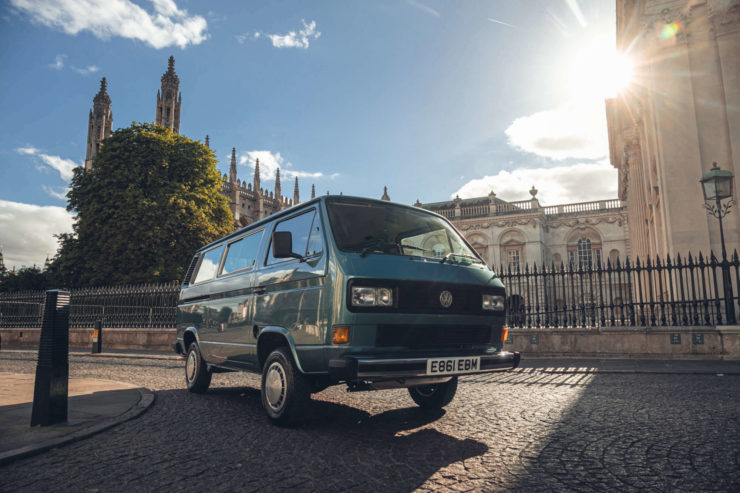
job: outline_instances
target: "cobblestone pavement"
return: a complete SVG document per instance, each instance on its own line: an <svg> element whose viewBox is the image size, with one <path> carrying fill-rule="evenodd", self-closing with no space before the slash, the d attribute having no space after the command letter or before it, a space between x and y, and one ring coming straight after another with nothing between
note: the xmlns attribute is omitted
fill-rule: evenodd
<svg viewBox="0 0 740 493"><path fill-rule="evenodd" d="M270 426L260 406L257 377L239 373L215 374L210 392L198 396L185 391L182 361L76 357L70 360L72 375L118 380L144 386L156 391L156 404L140 417L85 440L0 468L0 491L224 491L271 489L387 491L432 490L527 490L599 490L740 491L740 376L552 372L528 369L462 379L455 399L446 411L429 414L416 409L405 390L349 394L339 386L315 395L302 427L287 429ZM32 373L36 367L33 355L0 354L0 371Z"/></svg>

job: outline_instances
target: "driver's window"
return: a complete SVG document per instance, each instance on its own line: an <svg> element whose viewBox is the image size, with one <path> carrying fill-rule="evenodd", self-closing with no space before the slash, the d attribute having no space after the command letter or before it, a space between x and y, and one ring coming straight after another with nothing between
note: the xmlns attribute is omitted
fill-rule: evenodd
<svg viewBox="0 0 740 493"><path fill-rule="evenodd" d="M275 231L287 231L291 233L292 239L292 246L293 252L305 257L307 252L310 235L311 237L313 220L315 215L315 210L309 210L307 212L280 222L275 226ZM269 249L267 261L268 265L280 262L291 260L291 258L275 258L273 255L272 243ZM322 245L316 245L316 241L313 242L314 254L317 247L320 251Z"/></svg>

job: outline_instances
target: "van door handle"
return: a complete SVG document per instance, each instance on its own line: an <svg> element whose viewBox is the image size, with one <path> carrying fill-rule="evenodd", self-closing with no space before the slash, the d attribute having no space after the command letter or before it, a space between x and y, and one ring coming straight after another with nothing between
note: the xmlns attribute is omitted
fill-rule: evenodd
<svg viewBox="0 0 740 493"><path fill-rule="evenodd" d="M266 289L263 287L259 287L254 290L255 294L260 295L264 294L266 293Z"/></svg>

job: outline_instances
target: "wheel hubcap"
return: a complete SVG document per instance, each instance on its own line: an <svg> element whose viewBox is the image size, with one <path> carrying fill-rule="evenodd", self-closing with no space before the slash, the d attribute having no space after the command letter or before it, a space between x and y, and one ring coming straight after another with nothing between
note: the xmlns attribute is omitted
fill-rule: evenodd
<svg viewBox="0 0 740 493"><path fill-rule="evenodd" d="M188 356L186 363L186 378L191 382L194 380L196 371L196 358L195 351L191 351Z"/></svg>
<svg viewBox="0 0 740 493"><path fill-rule="evenodd" d="M277 362L273 362L268 369L265 380L265 395L268 405L275 411L279 411L283 406L285 402L286 376L283 367Z"/></svg>

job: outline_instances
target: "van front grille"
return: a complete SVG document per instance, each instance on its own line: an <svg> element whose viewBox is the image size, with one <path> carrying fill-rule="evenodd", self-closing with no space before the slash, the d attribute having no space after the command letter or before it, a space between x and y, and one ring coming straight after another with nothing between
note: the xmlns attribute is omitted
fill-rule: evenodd
<svg viewBox="0 0 740 493"><path fill-rule="evenodd" d="M439 325L424 326L420 325L378 325L376 335L376 347L389 347L394 346L410 348L425 348L444 347L448 348L490 344L492 338L492 330L491 326Z"/></svg>

